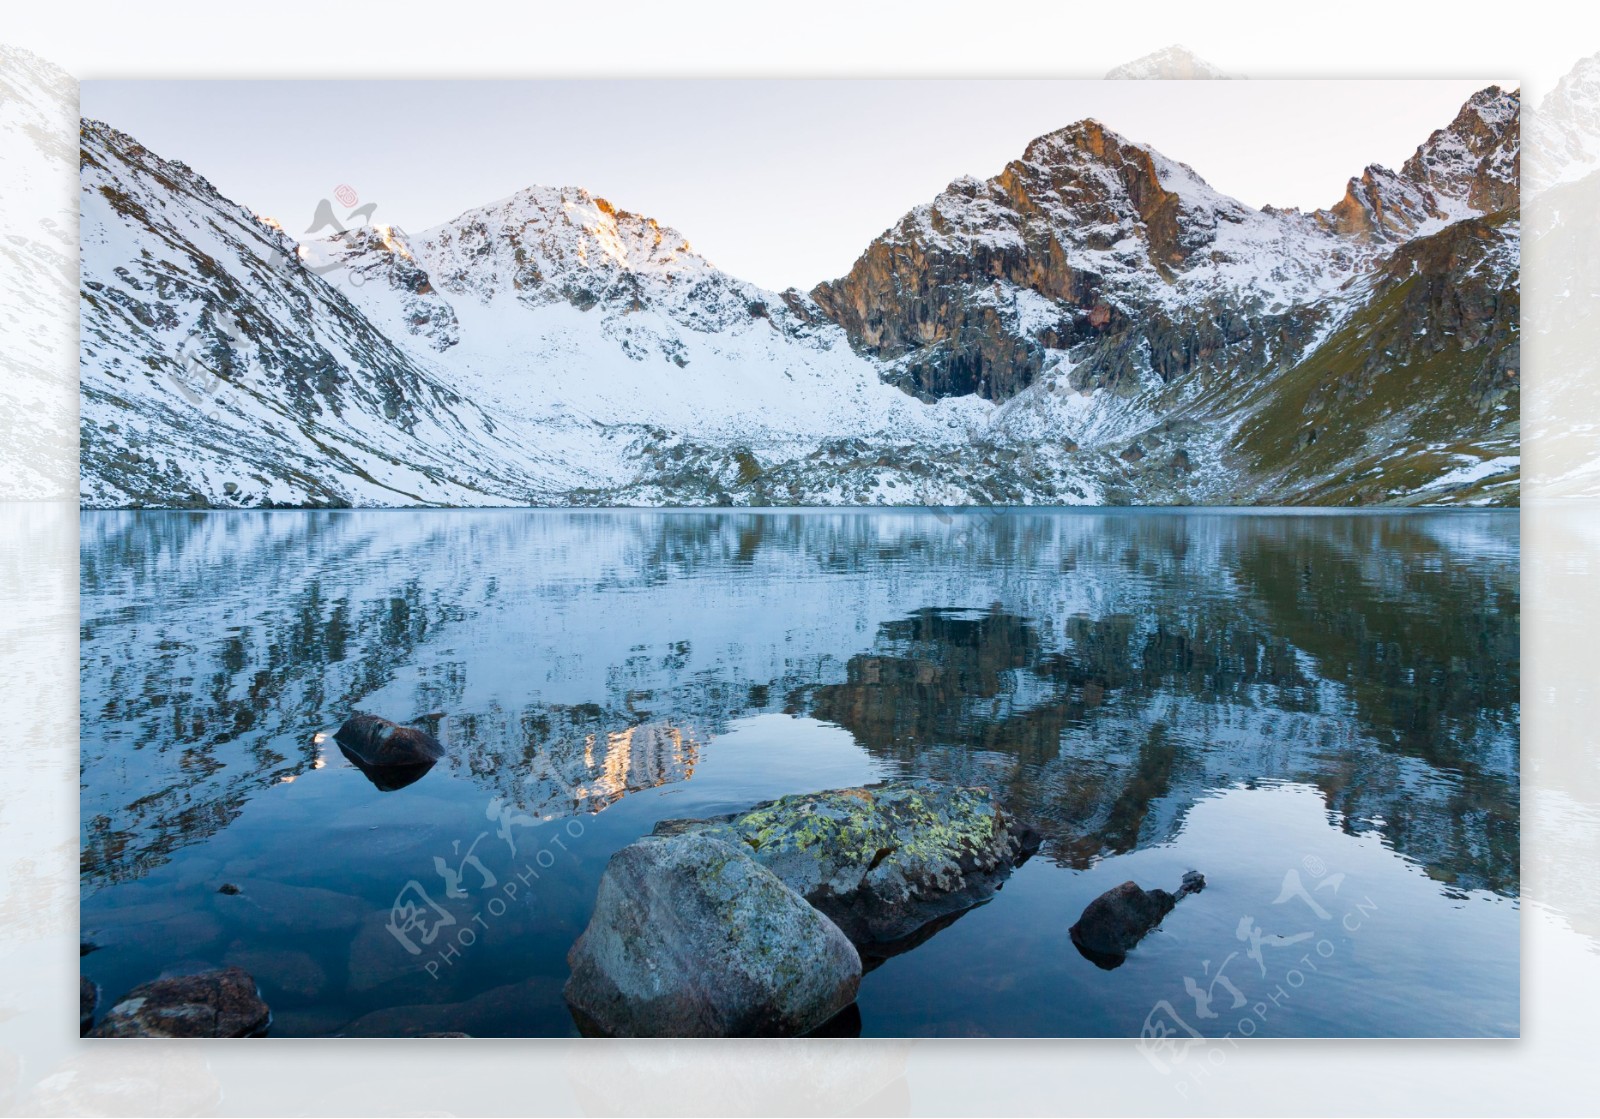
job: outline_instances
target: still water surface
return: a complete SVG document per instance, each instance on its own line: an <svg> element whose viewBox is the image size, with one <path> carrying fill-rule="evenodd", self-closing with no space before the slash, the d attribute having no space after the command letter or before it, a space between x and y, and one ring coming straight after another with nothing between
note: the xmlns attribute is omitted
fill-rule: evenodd
<svg viewBox="0 0 1600 1119"><path fill-rule="evenodd" d="M236 962L254 974L274 1012L273 1035L384 1034L566 1035L576 1032L559 994L607 857L663 819L731 811L777 795L911 775L987 785L1046 841L994 899L864 977L857 1009L864 1035L1135 1036L1148 1029L1219 1036L1504 1036L1518 1033L1518 523L1516 513L1299 514L1103 511L895 512L444 511L83 514L81 523L82 911L86 973L113 996L157 975ZM1172 890L1189 867L1208 877L1117 970L1100 970L1074 950L1066 931L1092 897L1127 879ZM355 709L422 723L447 745L449 757L403 789L378 788L324 736Z"/></svg>

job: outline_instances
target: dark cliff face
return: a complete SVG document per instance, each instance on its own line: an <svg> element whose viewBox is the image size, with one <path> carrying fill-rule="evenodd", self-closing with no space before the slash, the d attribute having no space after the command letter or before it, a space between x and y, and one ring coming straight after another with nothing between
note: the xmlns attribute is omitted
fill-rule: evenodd
<svg viewBox="0 0 1600 1119"><path fill-rule="evenodd" d="M859 352L888 363L884 378L925 399L972 393L1005 401L1033 384L1060 354L1070 361L1073 388L1128 388L1141 372L1166 385L1197 371L1260 376L1281 365L1285 350L1309 343L1322 316L1313 306L1410 238L1447 222L1516 206L1519 95L1490 87L1471 98L1449 126L1434 133L1397 173L1374 165L1351 181L1341 202L1317 214L1253 209L1213 192L1191 171L1088 120L1034 140L1022 155L990 180L958 179L930 204L915 209L867 248L846 276L815 288L814 301L845 330Z"/></svg>
<svg viewBox="0 0 1600 1119"><path fill-rule="evenodd" d="M826 314L844 327L859 351L897 364L887 376L923 399L974 393L989 399L1004 400L1035 382L1050 352L1121 338L1130 326L1127 313L1108 296L1110 285L1095 256L1110 253L1163 276L1184 265L1207 242L1205 220L1184 212L1180 195L1163 185L1153 154L1089 120L1032 141L1022 156L989 181L960 178L929 206L918 208L870 246L844 279L819 285L811 295ZM1105 354L1114 361L1116 345Z"/></svg>

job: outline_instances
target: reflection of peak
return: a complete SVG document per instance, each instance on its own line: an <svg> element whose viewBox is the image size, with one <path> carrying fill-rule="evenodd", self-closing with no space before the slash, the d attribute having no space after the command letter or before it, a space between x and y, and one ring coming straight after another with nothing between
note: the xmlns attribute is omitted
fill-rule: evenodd
<svg viewBox="0 0 1600 1119"><path fill-rule="evenodd" d="M1181 44L1174 44L1115 67L1106 73L1105 79L1226 79L1243 76L1227 74L1214 65L1200 58Z"/></svg>
<svg viewBox="0 0 1600 1119"><path fill-rule="evenodd" d="M693 734L668 724L643 724L617 731L589 734L585 740L583 763L584 781L573 788L572 797L580 810L597 812L629 793L691 778L698 757L700 744Z"/></svg>

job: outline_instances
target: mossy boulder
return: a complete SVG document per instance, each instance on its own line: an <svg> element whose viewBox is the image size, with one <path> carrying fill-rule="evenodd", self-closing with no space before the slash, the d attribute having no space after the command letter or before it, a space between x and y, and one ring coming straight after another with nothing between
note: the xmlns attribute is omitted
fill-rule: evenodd
<svg viewBox="0 0 1600 1119"><path fill-rule="evenodd" d="M886 947L915 936L919 929L987 900L1021 861L1037 849L1037 837L1006 817L985 787L960 787L919 779L782 797L734 815L703 820L675 820L658 823L655 835L697 834L720 839L744 851L834 921L860 949L881 955Z"/></svg>
<svg viewBox="0 0 1600 1119"><path fill-rule="evenodd" d="M858 953L840 930L778 878L738 848L708 836L688 834L633 843L613 856L603 873L591 922L567 955L572 972L564 993L580 1030L591 1035L667 1037L740 1036L796 1036L815 1030L853 1003L863 970Z"/></svg>

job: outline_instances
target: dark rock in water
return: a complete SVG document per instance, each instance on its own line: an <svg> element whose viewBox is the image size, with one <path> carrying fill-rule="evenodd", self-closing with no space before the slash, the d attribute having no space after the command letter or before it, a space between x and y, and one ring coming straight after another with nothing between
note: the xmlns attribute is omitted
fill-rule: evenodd
<svg viewBox="0 0 1600 1119"><path fill-rule="evenodd" d="M1088 905L1077 923L1069 930L1072 941L1084 957L1104 969L1109 970L1121 965L1130 951L1171 912L1179 899L1204 888L1205 880L1197 871L1185 872L1182 884L1176 894L1160 889L1144 890L1132 881L1125 882L1099 896Z"/></svg>
<svg viewBox="0 0 1600 1119"><path fill-rule="evenodd" d="M422 1038L469 1038L474 1035L457 1031L448 1031L446 1032L434 1032L418 1034L417 1037Z"/></svg>
<svg viewBox="0 0 1600 1119"><path fill-rule="evenodd" d="M93 1013L98 1001L98 988L96 984L85 976L80 975L80 1036L86 1036L93 1024Z"/></svg>
<svg viewBox="0 0 1600 1119"><path fill-rule="evenodd" d="M260 996L253 978L240 968L231 967L193 975L162 979L137 986L117 1001L88 1034L92 1037L147 1037L180 1038L240 1037L263 1035L270 1024L270 1010Z"/></svg>
<svg viewBox="0 0 1600 1119"><path fill-rule="evenodd" d="M441 744L428 732L415 727L403 726L373 715L357 714L348 719L335 734L335 740L344 755L381 791L392 791L410 785L424 776L445 753Z"/></svg>
<svg viewBox="0 0 1600 1119"><path fill-rule="evenodd" d="M226 895L237 895L241 893L241 889L238 885L231 883L224 883L219 887L217 892Z"/></svg>
<svg viewBox="0 0 1600 1119"><path fill-rule="evenodd" d="M430 734L418 728L403 726L373 715L358 714L348 718L335 735L335 740L343 749L369 767L432 765L446 753L440 743Z"/></svg>
<svg viewBox="0 0 1600 1119"><path fill-rule="evenodd" d="M1017 865L1039 849L1038 835L1008 819L994 804L988 788L952 786L919 779L784 797L738 814L704 820L664 820L654 829L657 835L696 833L721 839L747 852L834 921L863 950L910 938L924 926L988 900Z"/></svg>
<svg viewBox="0 0 1600 1119"><path fill-rule="evenodd" d="M80 957L86 956L100 948L100 946L91 940L85 939L80 941Z"/></svg>
<svg viewBox="0 0 1600 1119"><path fill-rule="evenodd" d="M708 836L687 834L638 842L613 855L602 877L592 920L567 957L573 973L564 991L575 1020L584 1033L617 1036L795 1036L821 1028L854 1001L862 967L855 948L835 925L741 849Z"/></svg>

